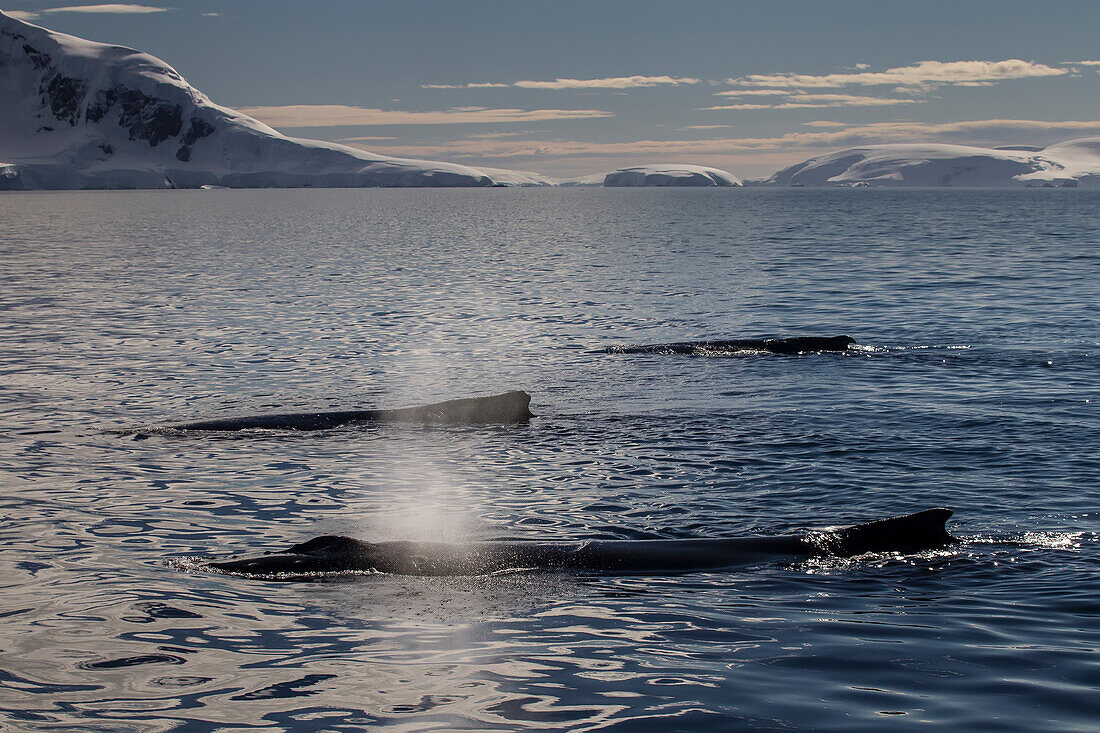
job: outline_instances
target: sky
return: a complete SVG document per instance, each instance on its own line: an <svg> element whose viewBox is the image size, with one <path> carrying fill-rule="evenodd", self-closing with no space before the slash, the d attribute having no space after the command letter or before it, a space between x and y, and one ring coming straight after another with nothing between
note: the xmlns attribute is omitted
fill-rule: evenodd
<svg viewBox="0 0 1100 733"><path fill-rule="evenodd" d="M744 177L764 176L799 161L851 146L895 142L943 142L984 146L1041 145L1100 133L1100 0L919 0L684 0L680 2L641 0L183 0L110 4L1 0L3 10L49 28L94 40L135 47L165 60L216 102L245 112L289 135L339 142L388 155L535 171L563 178L653 162L711 165Z"/></svg>

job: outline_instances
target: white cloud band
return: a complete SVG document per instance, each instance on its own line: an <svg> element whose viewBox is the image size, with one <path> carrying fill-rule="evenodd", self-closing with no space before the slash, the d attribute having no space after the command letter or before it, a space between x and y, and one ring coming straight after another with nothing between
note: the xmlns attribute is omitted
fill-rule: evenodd
<svg viewBox="0 0 1100 733"><path fill-rule="evenodd" d="M549 109L524 110L507 108L499 109L476 107L461 107L438 111L419 112L396 110L387 110L339 105L288 105L238 108L240 112L256 118L274 127L322 127L368 125L425 125L444 124L499 123L581 119L612 117L613 113L601 110L579 109L571 110Z"/></svg>
<svg viewBox="0 0 1100 733"><path fill-rule="evenodd" d="M620 142L592 142L567 140L466 139L431 145L394 145L388 152L414 157L495 158L547 158L585 156L698 155L724 155L748 153L782 154L788 158L815 154L813 150L892 142L952 142L988 145L1019 141L1022 136L1065 134L1100 134L1100 120L1060 121L992 119L944 123L890 122L848 126L828 120L804 123L811 130L793 132L774 137L677 140L640 140Z"/></svg>
<svg viewBox="0 0 1100 733"><path fill-rule="evenodd" d="M884 98L856 95L834 94L795 94L785 96L785 100L774 104L752 103L741 103L701 108L706 111L725 110L773 110L812 109L846 107L869 107L892 106L917 103L922 100L907 98Z"/></svg>
<svg viewBox="0 0 1100 733"><path fill-rule="evenodd" d="M700 79L684 77L632 75L634 76L582 79L559 78L552 81L520 80L512 83L478 82L462 84L423 84L422 88L435 89L456 89L501 88L514 87L518 88L548 90L581 89L611 89L616 90L667 85L675 86L682 85L694 85L702 83Z"/></svg>
<svg viewBox="0 0 1100 733"><path fill-rule="evenodd" d="M1025 78L1059 76L1071 73L1067 70L1018 59L1000 61L958 61L952 62L924 61L908 66L891 68L881 72L864 71L851 73L836 73L820 75L787 73L769 74L755 74L728 80L732 84L748 87L761 87L797 89L835 88L851 85L873 86L882 85L895 85L901 87L918 87L1000 81Z"/></svg>
<svg viewBox="0 0 1100 733"><path fill-rule="evenodd" d="M101 4L97 5L66 6L42 9L36 12L40 14L53 13L79 13L102 14L144 14L168 12L169 8L131 4Z"/></svg>

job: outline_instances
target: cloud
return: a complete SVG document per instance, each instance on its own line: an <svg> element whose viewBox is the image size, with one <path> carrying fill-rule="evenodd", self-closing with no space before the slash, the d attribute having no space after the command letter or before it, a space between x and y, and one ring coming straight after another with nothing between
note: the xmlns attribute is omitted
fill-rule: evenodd
<svg viewBox="0 0 1100 733"><path fill-rule="evenodd" d="M62 7L46 8L36 11L37 14L68 13L113 14L146 14L168 12L172 9L134 4L101 4L96 5L66 6Z"/></svg>
<svg viewBox="0 0 1100 733"><path fill-rule="evenodd" d="M462 84L423 84L422 88L437 89L505 88L510 87L551 90L576 89L613 89L618 90L631 88L652 87L662 85L692 85L701 83L701 79L664 76L636 76L599 78L595 79L565 79L561 78L550 81L523 80L511 83L481 82Z"/></svg>
<svg viewBox="0 0 1100 733"><path fill-rule="evenodd" d="M525 110L505 108L459 107L438 111L419 112L396 110L387 110L339 105L291 105L277 106L243 107L238 110L275 127L321 127L367 125L419 125L522 122L613 117L613 113L599 110L581 109L568 110L552 109Z"/></svg>
<svg viewBox="0 0 1100 733"><path fill-rule="evenodd" d="M547 132L546 130L535 130L533 131L528 130L524 131L519 131L497 132L473 134L467 136L472 139L495 139L500 138L524 136L538 133Z"/></svg>
<svg viewBox="0 0 1100 733"><path fill-rule="evenodd" d="M512 85L519 88L556 90L567 89L622 89L644 87L651 87L661 85L692 85L701 83L701 79L691 78L680 78L668 76L634 76L591 79L564 79L560 78L553 81L517 81Z"/></svg>
<svg viewBox="0 0 1100 733"><path fill-rule="evenodd" d="M3 13L13 18L24 21L32 21L40 18L39 13L30 11L11 10L7 10Z"/></svg>
<svg viewBox="0 0 1100 733"><path fill-rule="evenodd" d="M983 145L999 145L1006 140L1039 134L1100 134L1100 120L1082 121L1057 121L993 119L943 123L890 122L838 127L841 123L816 121L805 124L812 130L792 132L773 137L676 140L639 140L619 142L595 142L564 140L467 139L428 145L395 145L388 150L393 154L425 158L539 158L589 156L622 156L726 155L746 153L782 154L791 160L819 154L825 150L861 145L891 142L954 142Z"/></svg>
<svg viewBox="0 0 1100 733"><path fill-rule="evenodd" d="M716 92L716 96L740 97L749 96L786 96L791 94L791 90L787 89L739 89L726 91Z"/></svg>
<svg viewBox="0 0 1100 733"><path fill-rule="evenodd" d="M749 103L737 103L739 104L723 105L699 108L700 111L737 110L757 110L774 109L774 105L769 104Z"/></svg>
<svg viewBox="0 0 1100 733"><path fill-rule="evenodd" d="M887 106L916 103L921 100L906 98L881 98L855 95L824 93L825 94L802 94L788 98L789 101L798 102L804 102L810 104L823 104L827 106Z"/></svg>
<svg viewBox="0 0 1100 733"><path fill-rule="evenodd" d="M474 82L465 84L422 84L421 87L427 89L465 89L488 88L506 88L511 85L505 83L485 82Z"/></svg>
<svg viewBox="0 0 1100 733"><path fill-rule="evenodd" d="M1061 65L1082 66L1100 66L1100 60L1083 60L1081 61L1071 61L1061 62Z"/></svg>
<svg viewBox="0 0 1100 733"><path fill-rule="evenodd" d="M725 110L766 110L813 109L822 108L891 106L918 103L922 100L907 98L882 98L856 95L834 94L795 94L786 96L785 101L773 104L745 103L707 107L701 109L706 111Z"/></svg>
<svg viewBox="0 0 1100 733"><path fill-rule="evenodd" d="M928 88L940 85L954 85L981 82L997 82L1013 79L1058 76L1070 73L1068 69L1061 69L1034 62L1014 59L999 61L957 61L953 62L921 61L909 66L891 68L881 72L862 71L853 73L837 73L820 75L787 73L757 74L728 80L731 84L748 87L761 87L799 89L838 88L850 85L874 86L881 85L894 85L905 88Z"/></svg>

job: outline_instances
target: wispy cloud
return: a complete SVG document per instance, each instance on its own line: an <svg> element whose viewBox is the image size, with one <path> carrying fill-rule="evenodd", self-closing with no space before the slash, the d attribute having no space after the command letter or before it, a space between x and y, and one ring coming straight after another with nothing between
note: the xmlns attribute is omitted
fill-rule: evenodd
<svg viewBox="0 0 1100 733"><path fill-rule="evenodd" d="M791 94L791 89L739 89L717 92L716 96L738 97L753 96L786 96Z"/></svg>
<svg viewBox="0 0 1100 733"><path fill-rule="evenodd" d="M634 76L582 79L559 78L551 81L523 80L510 83L488 82L475 82L464 84L423 84L422 88L433 89L457 89L502 88L512 87L530 89L553 90L576 89L610 89L617 90L668 85L693 85L703 83L700 79L684 77L632 75Z"/></svg>
<svg viewBox="0 0 1100 733"><path fill-rule="evenodd" d="M1062 65L1079 66L1100 66L1100 60L1082 60L1080 61L1071 61L1061 62Z"/></svg>
<svg viewBox="0 0 1100 733"><path fill-rule="evenodd" d="M474 82L465 84L424 84L420 87L427 89L466 89L489 88L506 88L510 86L509 84L492 82Z"/></svg>
<svg viewBox="0 0 1100 733"><path fill-rule="evenodd" d="M579 109L568 110L552 109L521 110L508 108L458 107L445 110L421 112L367 108L339 105L292 105L288 106L267 106L238 108L244 113L275 127L322 127L368 125L421 125L524 122L552 120L566 120L611 117L613 113L601 110Z"/></svg>
<svg viewBox="0 0 1100 733"><path fill-rule="evenodd" d="M751 103L743 103L705 107L703 111L726 110L773 110L812 109L846 107L867 107L890 106L918 103L923 100L908 98L884 98L859 95L831 94L797 94L787 96L784 101L773 104Z"/></svg>
<svg viewBox="0 0 1100 733"><path fill-rule="evenodd" d="M700 79L686 77L682 78L667 76L635 76L601 78L593 79L575 79L561 78L550 81L537 81L527 80L514 82L513 86L521 88L534 89L561 90L566 89L622 89L668 85L693 85L701 83Z"/></svg>
<svg viewBox="0 0 1100 733"><path fill-rule="evenodd" d="M68 13L105 14L146 14L168 12L172 9L167 8L134 4L101 4L93 5L66 6L40 9L35 11L7 11L7 14L22 20L35 20L45 14Z"/></svg>
<svg viewBox="0 0 1100 733"><path fill-rule="evenodd" d="M1061 76L1070 73L1068 69L1052 67L1039 63L1017 59L999 61L956 61L952 62L922 61L909 66L890 68L882 72L866 71L818 75L789 73L755 74L728 80L731 84L741 86L798 89L838 88L850 85L870 86L891 85L906 88L925 88L943 85L955 85L1039 77Z"/></svg>
<svg viewBox="0 0 1100 733"><path fill-rule="evenodd" d="M829 121L813 121L802 125L810 128L772 137L720 138L697 140L638 140L618 142L595 142L564 140L466 139L431 145L398 145L392 147L406 155L419 157L486 158L536 158L573 156L658 155L726 155L747 152L783 152L791 155L808 154L806 150L891 142L954 142L985 145L998 145L1014 138L1046 134L1100 134L1100 120L1059 121L991 119L945 123L889 122L847 126Z"/></svg>

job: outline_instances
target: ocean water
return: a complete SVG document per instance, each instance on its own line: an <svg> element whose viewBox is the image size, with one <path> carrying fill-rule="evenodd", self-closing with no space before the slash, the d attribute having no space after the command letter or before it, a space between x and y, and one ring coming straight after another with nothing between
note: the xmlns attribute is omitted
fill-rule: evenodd
<svg viewBox="0 0 1100 733"><path fill-rule="evenodd" d="M962 731L1096 730L1100 722L1100 192L1079 190L316 190L39 193L0 195L0 726L4 730L215 731L687 730L911 730L931 724ZM956 510L948 527L965 542L944 552L831 561L762 563L720 572L627 576L529 572L469 578L362 576L310 583L273 583L200 571L193 559L259 553L330 532L370 539L448 540L718 537L793 532L900 514L938 505ZM537 419L511 426L360 426L311 433L173 434L152 429L173 421L254 413L412 405L516 389L530 391ZM862 347L848 354L695 356L603 354L605 346L713 338L851 334Z"/></svg>

